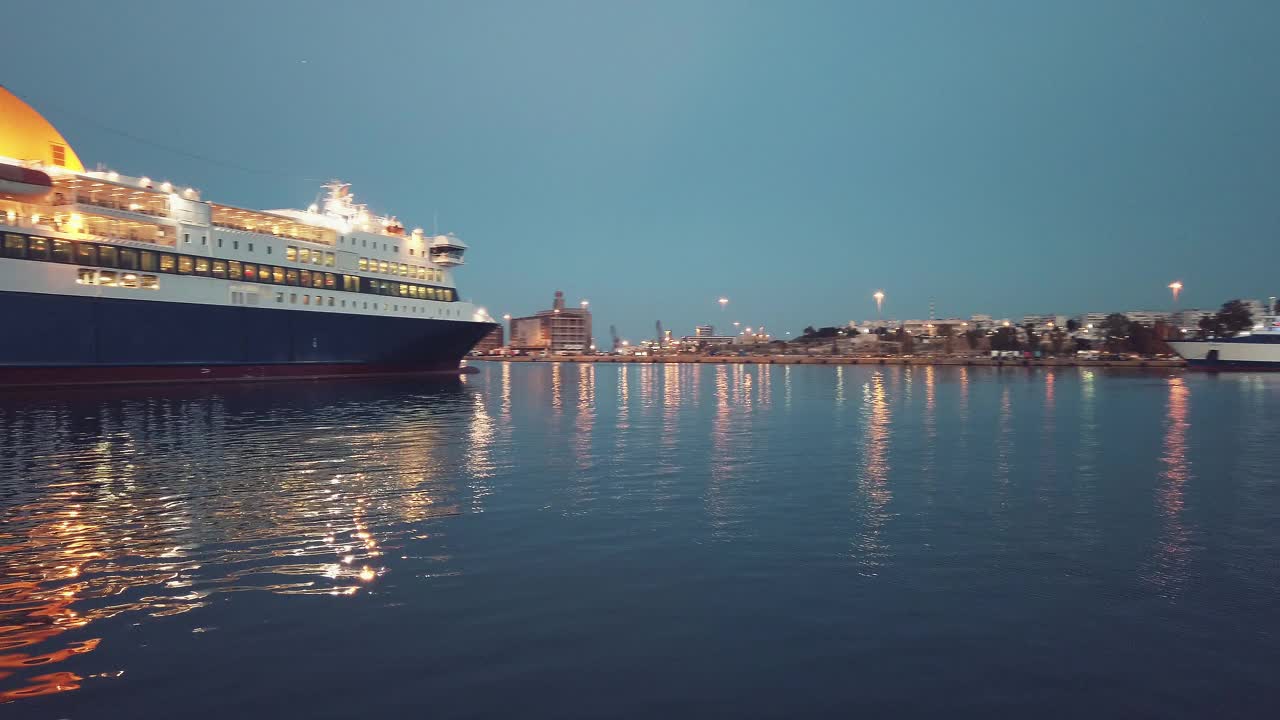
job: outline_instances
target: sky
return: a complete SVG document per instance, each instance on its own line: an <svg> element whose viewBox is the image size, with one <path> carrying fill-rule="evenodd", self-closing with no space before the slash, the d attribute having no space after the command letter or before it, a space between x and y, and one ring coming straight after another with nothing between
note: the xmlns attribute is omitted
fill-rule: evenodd
<svg viewBox="0 0 1280 720"><path fill-rule="evenodd" d="M1180 307L1215 307L1227 299L1280 294L1273 258L1280 229L1280 2L1137 1L697 2L530 2L187 2L28 2L5 8L6 48L0 83L29 101L61 130L86 164L195 186L208 199L257 208L306 207L330 177L351 182L357 199L412 226L454 232L472 246L457 277L461 294L499 316L549 308L554 290L591 302L598 340L614 325L629 339L652 337L655 320L681 335L698 323L764 325L772 335L877 316L872 293L885 291L885 318L939 317L1169 308L1169 281L1185 283Z"/></svg>

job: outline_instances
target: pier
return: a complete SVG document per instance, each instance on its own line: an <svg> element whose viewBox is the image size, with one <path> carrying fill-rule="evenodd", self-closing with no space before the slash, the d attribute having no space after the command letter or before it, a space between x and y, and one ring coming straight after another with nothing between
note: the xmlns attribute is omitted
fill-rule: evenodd
<svg viewBox="0 0 1280 720"><path fill-rule="evenodd" d="M613 363L685 363L789 365L876 365L1014 367L1036 367L1051 368L1084 367L1145 369L1181 369L1187 367L1184 359L1089 360L1073 358L1004 358L943 356L877 357L855 356L813 356L757 355L737 356L680 354L649 356L578 355L542 357L536 356L473 356L468 360L523 362Z"/></svg>

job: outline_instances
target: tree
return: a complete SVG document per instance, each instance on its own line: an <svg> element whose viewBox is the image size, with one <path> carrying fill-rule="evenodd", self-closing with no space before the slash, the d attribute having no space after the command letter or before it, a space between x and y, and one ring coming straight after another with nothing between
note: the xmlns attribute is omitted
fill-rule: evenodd
<svg viewBox="0 0 1280 720"><path fill-rule="evenodd" d="M901 327L895 331L895 339L899 342L901 350L901 354L911 354L914 349L914 338Z"/></svg>
<svg viewBox="0 0 1280 720"><path fill-rule="evenodd" d="M1112 313L1106 317L1102 324L1102 328L1106 342L1107 349L1111 352L1122 352L1126 349L1130 331L1130 322L1127 316L1121 313Z"/></svg>
<svg viewBox="0 0 1280 720"><path fill-rule="evenodd" d="M1161 345L1152 328L1140 322L1131 322L1129 326L1128 347L1134 352L1144 355L1154 355L1160 353L1159 345Z"/></svg>
<svg viewBox="0 0 1280 720"><path fill-rule="evenodd" d="M1221 334L1222 330L1220 322L1216 315L1206 315L1200 318L1198 322L1199 334L1198 332L1199 339L1205 339L1209 337L1215 337Z"/></svg>
<svg viewBox="0 0 1280 720"><path fill-rule="evenodd" d="M1220 334L1226 337L1231 337L1246 329L1252 328L1253 324L1252 314L1247 305L1238 299L1229 301L1223 304L1216 317L1219 327Z"/></svg>
<svg viewBox="0 0 1280 720"><path fill-rule="evenodd" d="M1064 351L1068 337L1067 333L1063 328L1055 327L1049 332L1049 338L1051 350L1054 355L1059 355Z"/></svg>
<svg viewBox="0 0 1280 720"><path fill-rule="evenodd" d="M1032 323L1025 323L1023 327L1027 340L1027 348L1033 350L1037 348L1039 344L1039 336L1035 330L1035 325Z"/></svg>
<svg viewBox="0 0 1280 720"><path fill-rule="evenodd" d="M1068 332L1073 333L1077 332L1081 328L1080 322L1073 318L1067 320L1066 327Z"/></svg>
<svg viewBox="0 0 1280 720"><path fill-rule="evenodd" d="M1017 331L1014 327L1005 326L997 329L990 339L990 346L993 351L1015 351L1021 348L1017 336Z"/></svg>
<svg viewBox="0 0 1280 720"><path fill-rule="evenodd" d="M943 353L949 355L953 353L955 344L953 340L955 333L955 329L953 325L944 323L936 326L936 334L943 338Z"/></svg>
<svg viewBox="0 0 1280 720"><path fill-rule="evenodd" d="M985 332L976 328L965 331L963 334L971 351L978 351L982 350L982 345L987 337Z"/></svg>

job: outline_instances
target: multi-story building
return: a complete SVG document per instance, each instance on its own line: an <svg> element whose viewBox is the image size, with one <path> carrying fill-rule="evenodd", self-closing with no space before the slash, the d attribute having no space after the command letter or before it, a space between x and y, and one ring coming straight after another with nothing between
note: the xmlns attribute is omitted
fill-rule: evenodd
<svg viewBox="0 0 1280 720"><path fill-rule="evenodd" d="M713 325L707 324L702 325L695 326L695 331L694 338L706 338L715 336L715 329Z"/></svg>
<svg viewBox="0 0 1280 720"><path fill-rule="evenodd" d="M496 325L494 329L477 343L473 350L474 352L487 353L502 348L504 344L504 329L502 325Z"/></svg>
<svg viewBox="0 0 1280 720"><path fill-rule="evenodd" d="M1044 314L1040 315L1027 315L1022 318L1022 326L1030 325L1037 329L1041 329L1066 326L1067 320L1067 316L1058 314Z"/></svg>
<svg viewBox="0 0 1280 720"><path fill-rule="evenodd" d="M511 319L511 347L516 350L562 352L585 352L593 349L592 334L592 319L585 300L580 308L565 308L563 292L556 290L552 309L541 311L532 316Z"/></svg>

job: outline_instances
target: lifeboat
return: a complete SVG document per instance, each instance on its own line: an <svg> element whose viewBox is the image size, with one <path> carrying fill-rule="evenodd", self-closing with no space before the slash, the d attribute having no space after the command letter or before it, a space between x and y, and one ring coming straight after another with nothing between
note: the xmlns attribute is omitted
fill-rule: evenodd
<svg viewBox="0 0 1280 720"><path fill-rule="evenodd" d="M49 175L41 171L15 165L0 163L0 199L5 199L21 201L35 201L44 198L52 189L52 180Z"/></svg>

